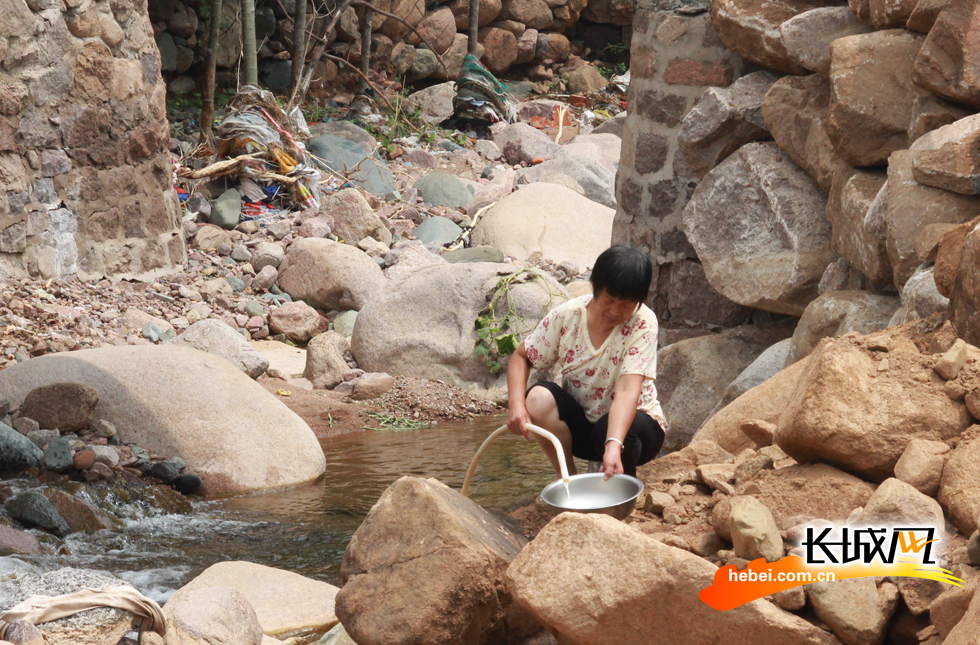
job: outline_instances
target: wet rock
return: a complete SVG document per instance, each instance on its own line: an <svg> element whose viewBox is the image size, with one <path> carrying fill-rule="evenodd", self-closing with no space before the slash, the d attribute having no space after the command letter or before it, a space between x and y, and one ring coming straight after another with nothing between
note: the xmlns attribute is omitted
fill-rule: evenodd
<svg viewBox="0 0 980 645"><path fill-rule="evenodd" d="M961 403L950 400L944 389L944 381L931 370L931 361L908 346L887 353L887 363L854 345L852 341L842 338L821 343L811 356L794 394L780 418L775 443L787 453L799 461L823 461L879 481L891 476L895 464L912 439L944 440L957 435L969 426L969 416Z"/></svg>
<svg viewBox="0 0 980 645"><path fill-rule="evenodd" d="M384 373L367 373L353 381L353 389L351 395L351 399L359 401L375 399L378 398L390 390L393 386L395 381L394 377Z"/></svg>
<svg viewBox="0 0 980 645"><path fill-rule="evenodd" d="M778 77L774 72L758 71L742 77L726 88L708 88L697 103L683 119L678 140L680 150L694 174L700 178L743 145L753 142L769 140L771 136L763 119L762 109L763 99Z"/></svg>
<svg viewBox="0 0 980 645"><path fill-rule="evenodd" d="M909 443L896 464L894 470L897 479L910 485L920 492L931 497L936 497L939 490L944 465L950 454L950 449L948 445L942 442L925 440L914 440Z"/></svg>
<svg viewBox="0 0 980 645"><path fill-rule="evenodd" d="M74 432L86 428L94 419L94 411L99 402L99 394L91 387L82 383L62 382L37 388L29 393L21 405L21 415L36 420L42 429L59 429L63 432Z"/></svg>
<svg viewBox="0 0 980 645"><path fill-rule="evenodd" d="M807 70L795 62L788 52L779 28L787 20L814 7L814 3L803 0L780 0L776 2L740 2L733 0L723 0L711 3L711 22L725 46L751 61L772 69L791 74L805 74Z"/></svg>
<svg viewBox="0 0 980 645"><path fill-rule="evenodd" d="M352 246L323 239L306 238L293 242L280 268L279 287L295 300L302 300L322 310L360 310L384 282L383 273L376 263L364 253Z"/></svg>
<svg viewBox="0 0 980 645"><path fill-rule="evenodd" d="M968 0L951 0L937 16L915 61L913 71L915 83L941 97L980 108L980 59L972 44L978 36L977 20L980 15L980 7Z"/></svg>
<svg viewBox="0 0 980 645"><path fill-rule="evenodd" d="M71 532L86 532L90 533L106 529L119 529L123 527L123 522L90 503L60 490L46 489L44 494L60 516L67 524Z"/></svg>
<svg viewBox="0 0 980 645"><path fill-rule="evenodd" d="M344 357L345 353L350 350L350 341L335 330L316 335L308 344L306 356L306 362L303 377L309 380L315 389L332 389L343 381L343 375L349 368Z"/></svg>
<svg viewBox="0 0 980 645"><path fill-rule="evenodd" d="M167 641L180 644L203 643L231 643L245 645L259 645L262 640L262 630L255 611L245 595L229 586L198 588L186 592L174 594L176 601L167 601L163 612L167 620Z"/></svg>
<svg viewBox="0 0 980 645"><path fill-rule="evenodd" d="M832 44L831 87L827 132L838 154L848 163L854 166L886 165L890 153L909 147L908 131L915 99L925 92L912 84L912 62L922 43L921 37L903 30L890 30L838 39Z"/></svg>
<svg viewBox="0 0 980 645"><path fill-rule="evenodd" d="M600 253L609 246L612 233L613 210L596 203L563 186L539 182L524 187L501 200L481 217L470 237L473 244L492 246L499 249L506 256L525 261L534 256L554 263L569 260L584 268L591 267Z"/></svg>
<svg viewBox="0 0 980 645"><path fill-rule="evenodd" d="M463 231L456 223L446 217L438 216L433 216L424 220L414 229L413 233L418 240L424 244L433 244L444 245L454 241Z"/></svg>
<svg viewBox="0 0 980 645"><path fill-rule="evenodd" d="M503 277L514 273L514 265L483 263L441 264L418 269L390 283L359 312L351 341L351 350L360 368L368 371L443 380L451 384L472 389L503 385L503 374L491 375L484 360L473 353L477 337L473 322L488 303L487 295ZM535 272L535 279L511 285L510 294L514 308L524 320L529 331L546 311L541 310L547 302L554 307L566 298L563 288L549 278Z"/></svg>
<svg viewBox="0 0 980 645"><path fill-rule="evenodd" d="M957 446L951 452L944 467L938 500L946 510L949 519L964 535L968 535L978 528L978 513L980 513L980 491L975 484L980 476L980 441L977 437L977 433L973 431L968 435L963 436Z"/></svg>
<svg viewBox="0 0 980 645"><path fill-rule="evenodd" d="M456 96L455 83L447 82L428 87L414 92L405 100L404 109L410 113L417 110L421 111L421 119L427 123L437 125L453 115L453 100Z"/></svg>
<svg viewBox="0 0 980 645"><path fill-rule="evenodd" d="M59 537L63 537L71 532L70 527L60 515L52 503L38 490L29 490L8 501L4 506L8 514L13 518L30 527L37 527L50 532Z"/></svg>
<svg viewBox="0 0 980 645"><path fill-rule="evenodd" d="M452 208L463 208L474 199L472 188L463 183L457 176L444 172L433 172L427 174L415 182L414 186L426 203L436 206L442 206ZM416 229L416 237L418 237L418 229Z"/></svg>
<svg viewBox="0 0 980 645"><path fill-rule="evenodd" d="M0 556L18 555L42 555L42 549L39 541L33 534L15 529L4 525L0 525Z"/></svg>
<svg viewBox="0 0 980 645"><path fill-rule="evenodd" d="M684 229L688 239L697 252L710 284L723 295L737 303L773 312L800 315L816 294L816 287L826 267L835 257L830 245L831 229L824 216L826 200L820 188L773 143L757 143L744 146L709 173L695 191L683 214ZM771 259L775 257L781 257L778 270ZM777 227L782 232L777 236L772 233Z"/></svg>
<svg viewBox="0 0 980 645"><path fill-rule="evenodd" d="M881 589L877 588L873 577L836 580L832 582L816 582L807 586L807 593L815 614L822 620L845 645L860 645L881 641L887 629L888 622L896 608L899 594L896 586L890 582L883 583Z"/></svg>
<svg viewBox="0 0 980 645"><path fill-rule="evenodd" d="M615 173L596 160L586 156L572 156L552 159L519 171L518 180L522 177L526 177L533 181L542 181L547 182L555 175L562 175L571 179L583 189L584 196L596 203L612 208L616 208L615 183Z"/></svg>
<svg viewBox="0 0 980 645"><path fill-rule="evenodd" d="M311 307L301 300L284 304L270 312L269 319L270 330L275 334L284 334L292 341L298 343L304 343L316 335L320 322L320 315Z"/></svg>
<svg viewBox="0 0 980 645"><path fill-rule="evenodd" d="M827 132L827 122L830 98L830 82L823 76L815 74L803 77L790 76L777 80L767 93L762 105L762 112L767 126L777 144L826 191L830 190L834 176L848 168L833 146Z"/></svg>
<svg viewBox="0 0 980 645"><path fill-rule="evenodd" d="M901 303L898 297L878 295L862 291L834 291L818 297L808 305L794 332L787 359L787 366L810 354L822 338L837 337L852 332L867 334L886 328Z"/></svg>
<svg viewBox="0 0 980 645"><path fill-rule="evenodd" d="M887 206L888 190L882 191L888 176L883 171L867 171L846 167L834 174L827 204L826 214L833 227L834 248L842 255L844 260L867 278L877 288L891 287L894 277L886 243L887 222L885 218Z"/></svg>
<svg viewBox="0 0 980 645"><path fill-rule="evenodd" d="M782 539L771 512L763 504L753 497L747 496L732 497L729 517L732 540L736 554L748 560L763 558L771 562L778 560L783 556Z"/></svg>
<svg viewBox="0 0 980 645"><path fill-rule="evenodd" d="M803 68L826 76L830 74L831 56L830 46L833 41L843 37L870 32L871 28L863 24L848 7L819 7L799 14L783 23L779 27L780 34L790 59Z"/></svg>
<svg viewBox="0 0 980 645"><path fill-rule="evenodd" d="M762 353L764 347L723 334L710 334L677 342L659 350L657 354L657 396L671 425L664 446L667 450L677 450L687 445L715 407L726 387Z"/></svg>
<svg viewBox="0 0 980 645"><path fill-rule="evenodd" d="M309 427L270 393L225 360L189 348L166 346L132 346L91 349L45 355L0 371L0 388L16 402L37 386L63 379L87 383L101 394L96 415L113 423L121 439L162 455L181 455L204 482L207 494L230 494L301 483L314 479L324 470L322 451ZM277 439L272 444L263 439L273 428ZM264 468L252 468L242 464L264 464ZM236 450L226 450L226 445L234 445Z"/></svg>
<svg viewBox="0 0 980 645"><path fill-rule="evenodd" d="M202 486L202 482L201 478L193 474L186 474L180 476L173 480L172 484L175 490L176 490L183 495L188 495L197 494Z"/></svg>
<svg viewBox="0 0 980 645"><path fill-rule="evenodd" d="M101 607L37 625L47 645L76 645L83 643L94 645L111 645L117 643L129 631L136 616L130 612L115 608ZM62 568L42 574L28 574L10 582L12 589L8 597L12 603L22 602L35 595L52 597L77 592L87 588L98 590L119 585L132 586L125 582L106 573L70 568Z"/></svg>
<svg viewBox="0 0 980 645"><path fill-rule="evenodd" d="M830 636L800 618L787 613L763 599L720 613L698 599L698 592L711 584L717 568L699 556L666 545L608 516L565 513L552 520L518 556L507 572L508 586L517 601L537 619L569 642L614 642L626 645L670 642L676 645L698 645L711 635L724 633L731 645L753 644L761 642L810 644L834 642ZM673 608L668 612L647 612L651 604ZM644 616L643 620L623 621L623 616ZM600 558L610 566L595 567Z"/></svg>
<svg viewBox="0 0 980 645"><path fill-rule="evenodd" d="M331 628L338 622L334 612L334 598L338 591L337 587L287 571L249 562L227 561L212 565L176 592L168 602L180 602L187 594L200 590L230 588L242 594L254 610L263 633L272 636L283 636L301 631L321 631Z"/></svg>
<svg viewBox="0 0 980 645"><path fill-rule="evenodd" d="M175 462L171 461L159 461L151 464L147 472L149 475L158 479L165 484L171 484L179 475L179 468Z"/></svg>
<svg viewBox="0 0 980 645"><path fill-rule="evenodd" d="M386 163L374 152L366 152L358 144L331 134L324 134L311 139L306 145L311 154L315 155L317 164L326 169L348 175L354 183L370 193L382 196L396 193L396 189L393 176Z"/></svg>
<svg viewBox="0 0 980 645"><path fill-rule="evenodd" d="M208 319L194 323L175 339L174 344L180 346L186 346L221 357L235 365L251 378L257 378L265 372L269 365L269 361L252 347L243 337L226 324L218 320Z"/></svg>
<svg viewBox="0 0 980 645"><path fill-rule="evenodd" d="M36 467L40 464L40 460L43 454L41 449L32 442L28 438L7 425L0 423L0 471L16 471Z"/></svg>
<svg viewBox="0 0 980 645"><path fill-rule="evenodd" d="M515 165L522 161L530 164L537 159L547 160L555 156L561 147L541 131L536 129L525 123L518 122L506 126L494 135L494 141L501 150L508 163Z"/></svg>
<svg viewBox="0 0 980 645"><path fill-rule="evenodd" d="M336 598L336 612L351 637L358 642L412 642L421 644L494 642L505 633L523 637L540 629L508 596L495 591L504 587L504 571L527 541L516 528L436 480L402 477L386 490L351 539L344 556L341 571L342 587ZM375 601L378 587L391 591L390 602L382 606ZM428 599L422 605L414 601L418 596Z"/></svg>

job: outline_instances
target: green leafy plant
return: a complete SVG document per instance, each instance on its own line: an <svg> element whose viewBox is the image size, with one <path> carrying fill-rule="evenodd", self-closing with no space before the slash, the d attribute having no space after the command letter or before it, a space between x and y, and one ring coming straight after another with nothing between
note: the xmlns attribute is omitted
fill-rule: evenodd
<svg viewBox="0 0 980 645"><path fill-rule="evenodd" d="M427 422L414 419L386 414L381 412L370 411L365 413L377 421L380 427L374 428L366 428L378 431L406 431L422 429L430 426Z"/></svg>
<svg viewBox="0 0 980 645"><path fill-rule="evenodd" d="M517 311L511 296L511 289L513 285L540 280L549 294L549 301L542 307L541 318L547 312L554 297L554 293L545 279L537 272L527 267L501 278L491 291L488 304L478 315L475 324L478 339L473 352L484 360L490 372L497 375L502 367L500 359L514 353L525 335L533 330L533 325L529 324Z"/></svg>

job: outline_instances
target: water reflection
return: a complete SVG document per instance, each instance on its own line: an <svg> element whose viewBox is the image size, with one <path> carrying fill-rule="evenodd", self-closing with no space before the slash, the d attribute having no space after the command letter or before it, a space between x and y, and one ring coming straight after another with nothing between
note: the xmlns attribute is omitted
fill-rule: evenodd
<svg viewBox="0 0 980 645"><path fill-rule="evenodd" d="M211 564L225 560L245 560L294 571L309 577L339 585L339 566L348 540L381 494L393 481L404 475L434 477L459 490L470 461L485 438L505 421L500 415L408 432L356 432L322 441L327 471L316 482L289 490L232 499L197 503L194 515L154 517L128 522L124 531L69 536L67 543L73 555L39 563L45 568L72 566L105 569L130 581L142 591L160 602ZM483 455L469 494L477 502L497 509L538 492L554 478L546 458L536 444L511 435L500 436Z"/></svg>

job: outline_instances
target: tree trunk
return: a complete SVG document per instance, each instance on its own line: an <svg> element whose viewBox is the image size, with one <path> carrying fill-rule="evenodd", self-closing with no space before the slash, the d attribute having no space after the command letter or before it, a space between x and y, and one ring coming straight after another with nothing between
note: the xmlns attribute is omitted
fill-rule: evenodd
<svg viewBox="0 0 980 645"><path fill-rule="evenodd" d="M210 145L214 106L216 59L217 58L219 26L222 10L222 0L211 0L209 30L205 60L205 83L200 120L201 133L199 142L203 145Z"/></svg>
<svg viewBox="0 0 980 645"><path fill-rule="evenodd" d="M257 58L255 28L255 5L254 0L242 0L242 25L243 47L243 71L245 84L258 85L257 70Z"/></svg>
<svg viewBox="0 0 980 645"><path fill-rule="evenodd" d="M468 53L476 57L477 46L478 42L478 28L479 16L480 0L469 0L469 14L468 37Z"/></svg>
<svg viewBox="0 0 980 645"><path fill-rule="evenodd" d="M372 34L372 26L374 14L372 7L373 6L373 0L367 0L368 4L372 6L365 7L363 18L361 57L360 68L362 75L360 86L361 90L368 89L367 79L370 66L370 57Z"/></svg>
<svg viewBox="0 0 980 645"><path fill-rule="evenodd" d="M297 88L301 82L306 53L306 16L307 0L295 0L295 13L293 37L292 65L291 82L291 93L295 94Z"/></svg>

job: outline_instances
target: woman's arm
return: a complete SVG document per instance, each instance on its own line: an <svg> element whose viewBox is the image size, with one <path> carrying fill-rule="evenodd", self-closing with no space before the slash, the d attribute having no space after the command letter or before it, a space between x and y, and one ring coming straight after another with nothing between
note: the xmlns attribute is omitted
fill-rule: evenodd
<svg viewBox="0 0 980 645"><path fill-rule="evenodd" d="M526 425L530 421L525 406L525 398L528 380L530 373L531 364L527 356L524 342L522 342L510 358L507 369L508 397L508 427L514 434L523 435L526 439L530 439Z"/></svg>
<svg viewBox="0 0 980 645"><path fill-rule="evenodd" d="M642 389L644 378L643 374L628 374L620 377L615 387L615 395L609 413L607 431L603 462L601 470L607 479L614 474L624 474L621 455L624 441L635 416ZM611 438L618 441L607 441Z"/></svg>

